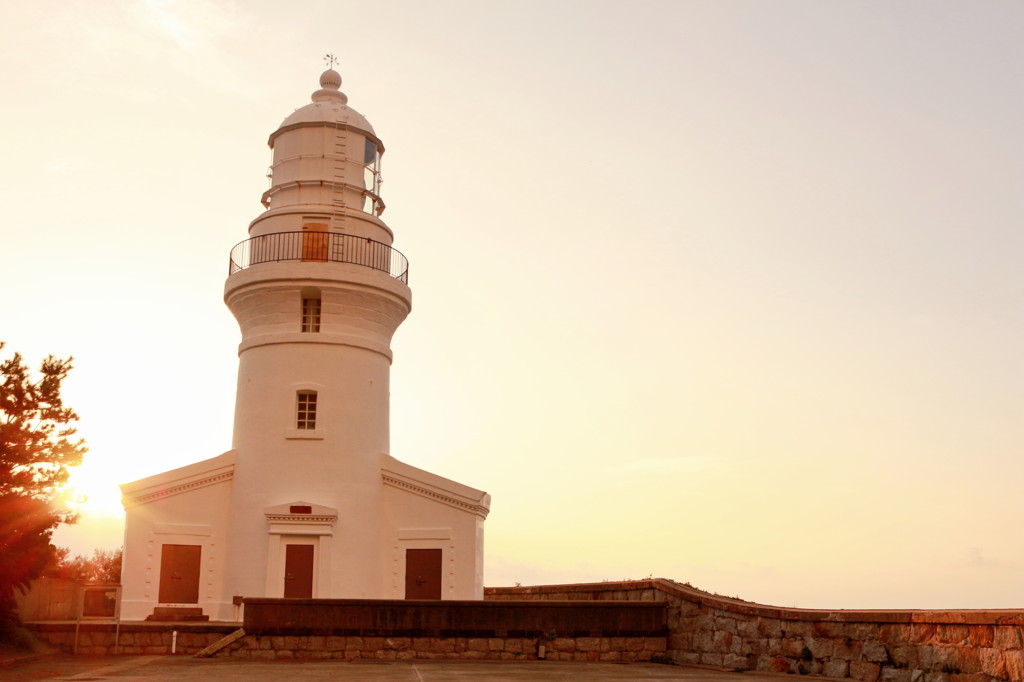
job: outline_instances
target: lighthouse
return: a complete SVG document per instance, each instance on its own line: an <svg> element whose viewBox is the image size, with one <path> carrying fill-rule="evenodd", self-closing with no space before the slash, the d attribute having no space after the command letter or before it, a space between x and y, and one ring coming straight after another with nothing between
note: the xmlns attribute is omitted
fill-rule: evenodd
<svg viewBox="0 0 1024 682"><path fill-rule="evenodd" d="M273 154L269 188L261 197L264 210L249 225L248 236L231 250L223 299L240 326L239 363L232 448L223 455L121 486L126 513L122 619L188 618L234 620L238 597L482 599L483 525L491 500L486 493L401 462L390 455L389 394L392 337L412 308L408 259L394 247L395 235L383 219L380 165L385 146L365 117L349 106L340 75L331 68L323 73L309 103L288 116L268 138Z"/></svg>

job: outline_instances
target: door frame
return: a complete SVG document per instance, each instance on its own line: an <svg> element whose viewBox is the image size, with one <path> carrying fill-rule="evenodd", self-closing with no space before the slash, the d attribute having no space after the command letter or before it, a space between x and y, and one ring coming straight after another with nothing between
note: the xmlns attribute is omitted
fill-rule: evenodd
<svg viewBox="0 0 1024 682"><path fill-rule="evenodd" d="M308 544L314 547L312 598L324 598L332 596L330 587L332 538L338 510L302 501L297 501L264 509L268 524L268 544L265 589L264 595L273 598L283 598L287 544Z"/></svg>
<svg viewBox="0 0 1024 682"><path fill-rule="evenodd" d="M453 537L453 531L449 526L440 528L398 528L393 547L392 599L405 599L406 563L406 549L442 549L441 576L441 599L451 599L455 584L454 569L457 552Z"/></svg>
<svg viewBox="0 0 1024 682"><path fill-rule="evenodd" d="M288 545L313 545L313 555L312 598L319 598L321 594L319 579L320 575L327 575L321 569L323 551L319 536L293 535L271 535L268 556L267 586L266 595L273 598L284 598L286 555Z"/></svg>

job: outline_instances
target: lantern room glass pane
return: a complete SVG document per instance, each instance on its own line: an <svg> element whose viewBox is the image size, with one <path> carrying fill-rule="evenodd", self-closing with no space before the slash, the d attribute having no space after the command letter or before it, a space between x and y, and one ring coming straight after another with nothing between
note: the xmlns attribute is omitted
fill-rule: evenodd
<svg viewBox="0 0 1024 682"><path fill-rule="evenodd" d="M380 190L380 154L376 143L368 138L364 138L364 152L363 156L364 174L364 187L372 193L379 196Z"/></svg>

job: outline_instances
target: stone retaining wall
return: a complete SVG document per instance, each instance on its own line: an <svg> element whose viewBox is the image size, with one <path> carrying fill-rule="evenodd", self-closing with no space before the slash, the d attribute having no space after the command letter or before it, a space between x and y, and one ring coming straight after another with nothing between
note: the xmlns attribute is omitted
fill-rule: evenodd
<svg viewBox="0 0 1024 682"><path fill-rule="evenodd" d="M69 653L89 654L172 654L194 654L218 642L214 656L264 659L287 658L365 660L448 659L595 661L634 662L658 660L668 662L664 602L542 601L457 601L244 599L244 623L224 623L34 623L28 625L39 638ZM242 627L245 634L233 640L220 641Z"/></svg>
<svg viewBox="0 0 1024 682"><path fill-rule="evenodd" d="M1024 610L891 611L813 610L770 607L709 594L665 579L609 583L485 589L486 600L657 600L666 602L669 635L667 655L674 662L712 665L742 670L754 670L848 678L864 682L980 682L1001 681L1024 682Z"/></svg>
<svg viewBox="0 0 1024 682"><path fill-rule="evenodd" d="M548 639L541 637L381 637L304 635L267 636L247 635L218 652L217 656L257 659L296 658L362 660L458 659L493 660L533 660L637 662L666 659L666 637L563 637Z"/></svg>
<svg viewBox="0 0 1024 682"><path fill-rule="evenodd" d="M665 579L607 583L485 589L485 603L385 604L395 613L409 607L403 626L411 631L378 632L365 602L352 601L331 618L342 617L328 632L312 633L284 627L282 632L251 633L223 648L217 655L245 658L310 658L377 659L449 658L510 660L539 658L580 661L638 661L659 660L730 668L845 678L866 682L1024 682L1024 610L891 611L813 610L770 607L713 595ZM173 632L177 631L177 654L192 654L237 630L240 624L84 623L77 626L78 654L170 654ZM74 650L76 623L31 623L36 635L64 651ZM592 631L604 607L592 608L582 602L625 602L642 602L628 621L609 620L603 627L622 630ZM528 602L546 601L555 629L514 630L530 611ZM626 626L657 605L663 605L665 622L657 631L627 632ZM471 630L437 630L437 615L452 609L448 622L457 623L469 615ZM570 601L581 607L573 618L565 617L574 610Z"/></svg>
<svg viewBox="0 0 1024 682"><path fill-rule="evenodd" d="M544 635L528 637L412 637L290 635L246 635L217 652L215 656L251 659L295 658L320 659L375 660L446 659L596 661L626 662L667 661L667 640L665 636L643 637L549 637ZM65 653L75 653L82 655L167 655L172 653L172 641L177 655L193 655L237 630L240 625L144 624L122 624L118 629L115 624L82 623L76 632L75 623L37 623L28 625L38 638Z"/></svg>
<svg viewBox="0 0 1024 682"><path fill-rule="evenodd" d="M162 655L172 653L172 646L177 654L194 654L239 628L238 624L222 625L126 623L82 623L77 625L73 622L28 623L27 625L36 637L65 653L75 653L77 640L77 653L83 655Z"/></svg>

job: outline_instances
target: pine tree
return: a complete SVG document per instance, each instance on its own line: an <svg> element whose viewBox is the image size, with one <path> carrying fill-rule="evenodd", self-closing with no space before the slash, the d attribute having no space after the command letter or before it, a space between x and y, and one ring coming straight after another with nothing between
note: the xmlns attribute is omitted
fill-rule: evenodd
<svg viewBox="0 0 1024 682"><path fill-rule="evenodd" d="M86 448L82 439L74 438L76 430L72 425L79 418L73 410L64 406L61 397L61 386L72 366L72 358L60 359L51 355L42 361L37 377L33 376L20 354L16 352L12 357L0 363L0 528L0 629L12 618L14 589L23 590L53 562L54 552L49 540L57 524L74 522L74 512L57 504L59 491L67 482L70 467L80 464ZM0 352L6 346L0 341Z"/></svg>

